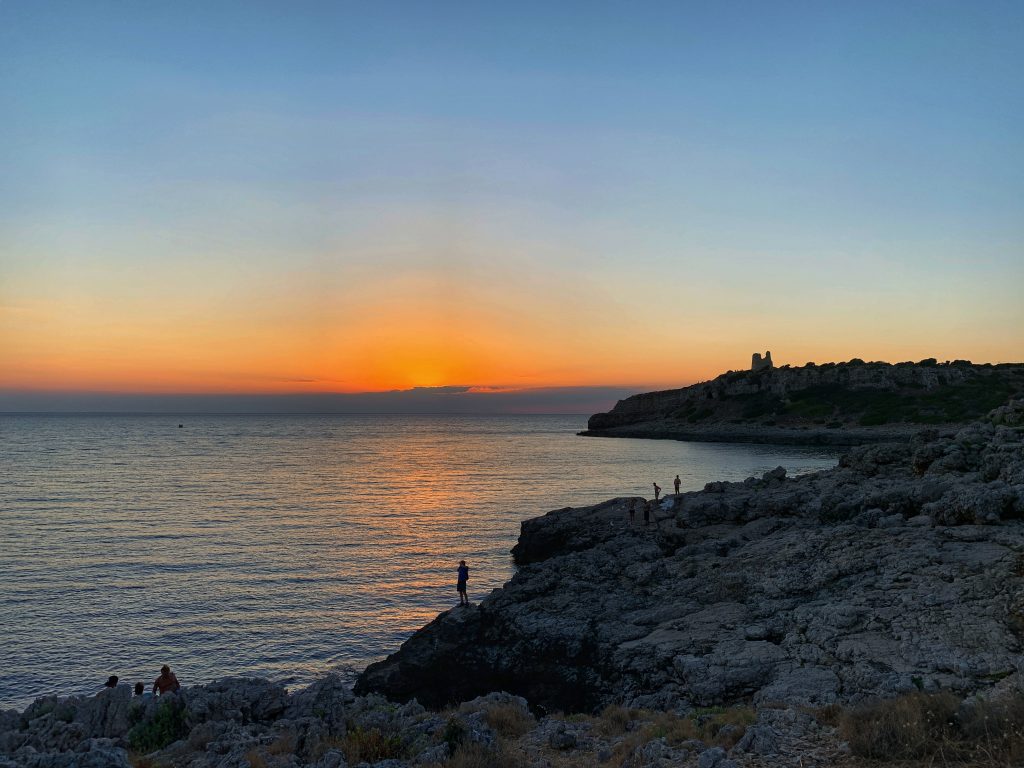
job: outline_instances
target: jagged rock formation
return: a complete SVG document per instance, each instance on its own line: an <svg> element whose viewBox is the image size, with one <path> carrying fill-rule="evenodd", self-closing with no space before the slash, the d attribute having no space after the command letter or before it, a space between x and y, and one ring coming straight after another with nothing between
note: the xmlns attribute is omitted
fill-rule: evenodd
<svg viewBox="0 0 1024 768"><path fill-rule="evenodd" d="M889 364L856 360L837 364L771 367L755 364L754 370L729 372L710 381L683 388L635 395L617 403L612 411L591 416L585 435L599 436L664 437L682 439L853 445L908 436L923 424L962 424L978 418L1011 397L1024 392L1024 364L976 365L964 360L938 365L933 359L912 363Z"/></svg>
<svg viewBox="0 0 1024 768"><path fill-rule="evenodd" d="M550 709L589 710L611 702L666 708L753 702L822 705L916 690L979 691L1003 679L1018 681L1024 626L1024 430L988 422L945 433L923 433L904 443L860 447L843 457L837 469L792 479L781 469L742 483L710 483L703 491L667 498L657 509L655 526L629 526L625 498L583 509L562 509L524 523L514 555L521 568L513 579L476 607L447 611L408 640L398 652L362 673L357 690L439 705L495 689L509 690Z"/></svg>

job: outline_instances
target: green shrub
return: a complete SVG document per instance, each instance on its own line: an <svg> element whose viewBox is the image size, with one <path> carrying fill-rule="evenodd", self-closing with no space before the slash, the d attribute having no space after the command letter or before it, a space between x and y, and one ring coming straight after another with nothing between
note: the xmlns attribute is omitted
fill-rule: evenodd
<svg viewBox="0 0 1024 768"><path fill-rule="evenodd" d="M448 744L449 752L452 753L466 740L466 730L463 724L458 719L451 717L447 722L441 739Z"/></svg>
<svg viewBox="0 0 1024 768"><path fill-rule="evenodd" d="M712 415L713 411L708 408L702 408L688 416L687 421L693 423L703 420Z"/></svg>
<svg viewBox="0 0 1024 768"><path fill-rule="evenodd" d="M161 749L185 736L188 731L186 710L183 702L176 697L172 697L166 700L160 701L152 718L148 720L141 720L128 731L127 738L130 747L133 751L146 753Z"/></svg>

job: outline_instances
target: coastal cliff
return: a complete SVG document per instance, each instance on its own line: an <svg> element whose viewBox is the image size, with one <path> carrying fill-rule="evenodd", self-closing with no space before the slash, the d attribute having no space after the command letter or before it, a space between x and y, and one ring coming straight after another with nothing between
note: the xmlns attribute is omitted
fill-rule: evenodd
<svg viewBox="0 0 1024 768"><path fill-rule="evenodd" d="M628 524L628 497L587 508L558 510L525 522L513 554L520 567L513 579L473 608L448 610L412 637L394 654L364 671L356 689L437 706L501 688L550 709L587 712L609 704L670 709L775 702L820 706L916 691L982 692L1001 680L1017 680L1024 633L1024 431L1019 427L1024 405L1018 400L979 422L955 431L921 433L905 442L858 447L843 457L838 468L791 479L782 468L740 483L709 483L703 491L668 497L656 507L652 526Z"/></svg>
<svg viewBox="0 0 1024 768"><path fill-rule="evenodd" d="M1024 392L1024 364L977 365L964 360L940 364L931 359L914 363L850 362L796 367L761 367L748 371L731 371L709 381L678 389L638 394L620 401L610 412L591 415L584 435L795 444L852 445L906 438L924 426L963 424L979 418L1008 399Z"/></svg>

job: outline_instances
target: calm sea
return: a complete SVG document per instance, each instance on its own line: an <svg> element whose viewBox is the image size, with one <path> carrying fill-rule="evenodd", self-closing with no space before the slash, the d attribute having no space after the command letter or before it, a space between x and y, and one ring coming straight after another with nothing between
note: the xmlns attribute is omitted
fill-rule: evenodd
<svg viewBox="0 0 1024 768"><path fill-rule="evenodd" d="M592 504L620 494L649 495L652 480L669 489L677 472L688 490L715 479L739 480L782 464L793 474L834 466L835 453L823 449L576 437L586 420L582 416L452 417L332 416L328 417L0 416L0 707L22 707L40 694L95 691L110 674L151 684L161 664L170 663L185 686L229 674L256 674L299 684L340 665L362 666L393 651L412 632L458 601L453 582L458 559L471 565L470 598L475 602L509 579L514 569L508 550L516 542L520 521L563 506Z"/></svg>

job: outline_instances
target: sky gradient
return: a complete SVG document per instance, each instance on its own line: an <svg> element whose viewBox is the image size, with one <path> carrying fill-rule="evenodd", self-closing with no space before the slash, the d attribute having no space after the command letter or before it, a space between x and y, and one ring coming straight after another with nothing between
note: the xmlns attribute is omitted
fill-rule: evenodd
<svg viewBox="0 0 1024 768"><path fill-rule="evenodd" d="M19 392L178 393L345 393L453 385L495 389L680 386L748 365L751 352L771 349L777 364L850 359L1020 361L1024 351L1024 5L1015 2L701 3L231 3L5 2L0 10L0 389Z"/></svg>

